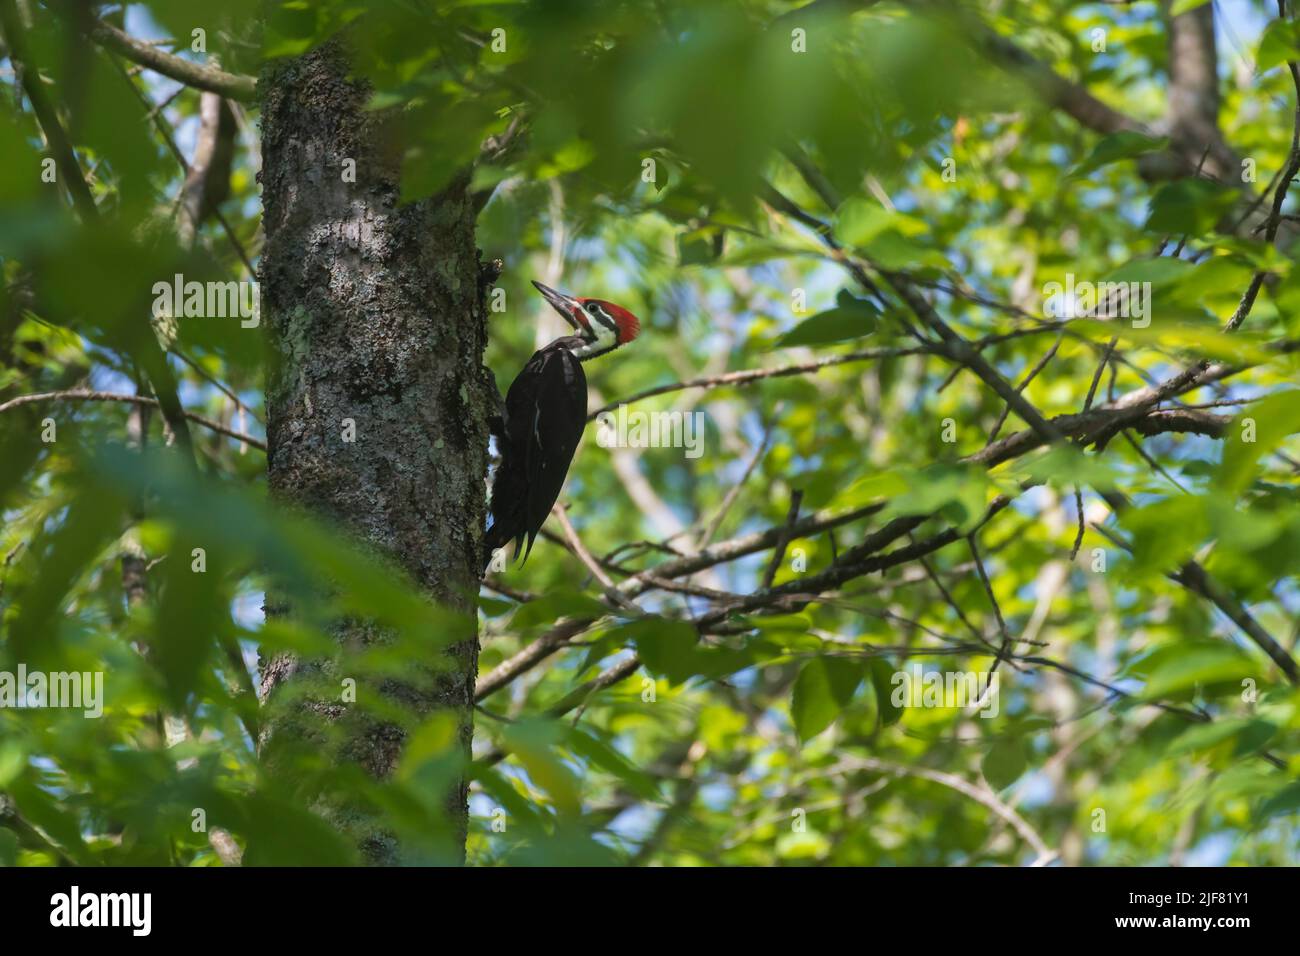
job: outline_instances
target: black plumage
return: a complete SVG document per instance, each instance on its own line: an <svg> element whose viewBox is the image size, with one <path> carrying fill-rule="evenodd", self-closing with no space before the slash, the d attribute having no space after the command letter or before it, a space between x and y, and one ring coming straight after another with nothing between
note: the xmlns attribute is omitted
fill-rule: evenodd
<svg viewBox="0 0 1300 956"><path fill-rule="evenodd" d="M558 497L585 426L587 407L587 385L580 359L573 353L588 343L579 336L565 336L550 343L533 355L508 390L498 446L501 460L496 473L489 506L492 522L484 537L483 570L490 565L494 551L515 541L513 560L518 560L522 548L525 561L538 533Z"/></svg>

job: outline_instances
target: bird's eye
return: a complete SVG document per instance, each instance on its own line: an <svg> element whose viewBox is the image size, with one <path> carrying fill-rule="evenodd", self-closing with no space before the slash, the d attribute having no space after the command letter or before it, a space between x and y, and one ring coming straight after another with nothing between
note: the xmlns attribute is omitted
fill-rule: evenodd
<svg viewBox="0 0 1300 956"><path fill-rule="evenodd" d="M599 306L593 302L588 304L586 308L591 314L596 315L599 313Z"/></svg>

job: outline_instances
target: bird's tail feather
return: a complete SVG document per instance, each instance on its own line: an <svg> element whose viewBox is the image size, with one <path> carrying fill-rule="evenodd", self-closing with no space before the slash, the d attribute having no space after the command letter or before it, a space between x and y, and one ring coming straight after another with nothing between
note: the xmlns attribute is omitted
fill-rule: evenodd
<svg viewBox="0 0 1300 956"><path fill-rule="evenodd" d="M482 562L483 574L487 573L497 550L505 547L510 543L511 537L505 532L501 530L499 525L495 523L487 529L483 541ZM515 546L512 560L519 561L523 540L521 536L515 539ZM528 544L531 551L531 537ZM526 552L523 560L527 559Z"/></svg>

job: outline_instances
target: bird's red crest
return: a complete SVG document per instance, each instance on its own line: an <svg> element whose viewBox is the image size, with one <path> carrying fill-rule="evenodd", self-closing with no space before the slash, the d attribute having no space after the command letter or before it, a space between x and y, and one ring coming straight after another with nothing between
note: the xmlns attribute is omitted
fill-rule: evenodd
<svg viewBox="0 0 1300 956"><path fill-rule="evenodd" d="M636 316L624 308L606 300L594 299L614 321L618 329L618 344L622 345L632 341L640 334L640 323Z"/></svg>

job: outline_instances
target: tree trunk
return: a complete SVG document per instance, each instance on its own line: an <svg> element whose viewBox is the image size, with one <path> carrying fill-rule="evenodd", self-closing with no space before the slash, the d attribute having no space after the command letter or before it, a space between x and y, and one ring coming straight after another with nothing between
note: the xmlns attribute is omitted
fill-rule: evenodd
<svg viewBox="0 0 1300 956"><path fill-rule="evenodd" d="M272 350L267 386L269 486L276 499L308 510L400 564L431 597L446 607L472 612L483 523L489 393L482 366L486 335L468 172L431 199L399 206L399 152L381 115L367 110L368 88L348 77L344 46L336 41L296 59L271 65L262 75L262 181L266 242L260 266L262 314ZM447 708L455 713L466 763L470 748L477 636L449 645L445 661L429 661L434 691L417 695L386 684L383 692L423 716ZM393 773L406 735L396 726L371 721L347 726L348 742L340 759L354 760L380 780ZM390 864L410 860L391 834L358 820L336 820L358 843L368 862ZM313 721L340 721L347 707L319 702L297 705L300 723L269 711L260 750L277 734L296 733ZM261 696L265 702L286 681L330 668L328 662L304 662L282 653L263 659ZM462 859L467 821L466 784L462 773L447 801L456 855ZM335 623L334 635L343 647L359 647L384 637L364 620ZM290 611L268 596L268 615ZM355 160L355 181L349 181L347 160ZM355 424L355 440L347 441L348 420Z"/></svg>

